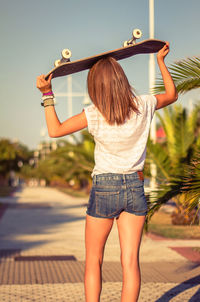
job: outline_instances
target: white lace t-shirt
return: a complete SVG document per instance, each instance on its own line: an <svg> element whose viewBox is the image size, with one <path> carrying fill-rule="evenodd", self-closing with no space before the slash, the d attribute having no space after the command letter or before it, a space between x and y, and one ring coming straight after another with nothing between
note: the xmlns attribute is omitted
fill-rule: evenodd
<svg viewBox="0 0 200 302"><path fill-rule="evenodd" d="M157 101L155 96L151 95L143 95L138 97L138 104L139 114L133 112L129 120L127 120L123 125L109 125L105 119L95 106L94 104L90 105L84 109L88 124L88 130L94 138L95 144L95 149L94 153L95 161L95 165L91 176L104 173L111 173L128 174L143 170L146 153L146 146L150 128L150 126L156 107Z"/></svg>

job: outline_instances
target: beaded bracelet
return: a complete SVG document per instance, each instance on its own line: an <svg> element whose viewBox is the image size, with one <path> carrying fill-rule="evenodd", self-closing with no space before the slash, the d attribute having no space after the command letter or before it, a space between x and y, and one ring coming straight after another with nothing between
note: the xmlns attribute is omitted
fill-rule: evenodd
<svg viewBox="0 0 200 302"><path fill-rule="evenodd" d="M55 95L53 93L53 91L49 91L51 92L43 93L43 96Z"/></svg>

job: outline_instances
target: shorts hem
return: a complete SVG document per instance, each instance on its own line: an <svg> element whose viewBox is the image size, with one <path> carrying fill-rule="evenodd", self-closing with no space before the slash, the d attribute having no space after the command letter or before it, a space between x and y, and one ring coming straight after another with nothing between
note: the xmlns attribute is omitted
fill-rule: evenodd
<svg viewBox="0 0 200 302"><path fill-rule="evenodd" d="M91 213L86 212L87 215L97 218L113 218L111 219L116 218L118 218L122 212L125 212L136 215L137 216L145 216L149 213L147 212L132 212L124 210L123 211L115 215L107 217L106 216L102 216L98 215L100 216L93 214L89 214Z"/></svg>
<svg viewBox="0 0 200 302"><path fill-rule="evenodd" d="M137 216L145 216L149 213L147 212L132 212L125 210L123 211L125 212L136 215Z"/></svg>
<svg viewBox="0 0 200 302"><path fill-rule="evenodd" d="M116 218L120 215L118 214L112 216L106 217L107 216L102 216L98 215L100 216L92 214L91 214L87 212L86 213L87 215L97 218L105 218L103 219L108 218Z"/></svg>

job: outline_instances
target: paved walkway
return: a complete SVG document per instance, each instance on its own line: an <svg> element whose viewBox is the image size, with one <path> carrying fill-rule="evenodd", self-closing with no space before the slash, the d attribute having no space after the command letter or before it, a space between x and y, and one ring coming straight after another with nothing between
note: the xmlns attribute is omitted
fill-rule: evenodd
<svg viewBox="0 0 200 302"><path fill-rule="evenodd" d="M0 302L26 302L30 301L53 302L69 302L84 301L83 277L85 252L84 247L84 234L85 214L87 199L83 198L74 198L50 188L31 188L27 187L8 198L1 198L0 201L8 206L0 220ZM147 302L186 301L195 302L200 301L200 267L198 262L190 261L178 252L182 247L200 247L200 241L194 240L155 240L151 237L144 235L142 241L140 255L142 278L142 284L139 302ZM114 225L106 245L103 269L103 288L101 298L102 302L120 301L120 296L122 276L119 260L120 254L116 222Z"/></svg>

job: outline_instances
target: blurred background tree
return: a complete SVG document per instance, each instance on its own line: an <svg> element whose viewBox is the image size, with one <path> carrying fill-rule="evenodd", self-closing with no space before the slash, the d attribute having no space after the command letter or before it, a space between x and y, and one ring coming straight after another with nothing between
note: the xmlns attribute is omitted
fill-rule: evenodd
<svg viewBox="0 0 200 302"><path fill-rule="evenodd" d="M75 144L68 141L62 140L62 144L58 144L58 148L46 155L45 159L39 159L37 166L24 165L20 173L26 178L34 177L38 179L44 179L48 185L60 187L72 187L75 189L84 189L88 192L90 189L92 183L91 174L93 169L94 163L94 142L92 137L87 130L81 131L81 138L79 141L75 139Z"/></svg>
<svg viewBox="0 0 200 302"><path fill-rule="evenodd" d="M8 181L10 176L11 171L14 172L19 172L21 167L28 162L31 157L32 157L32 153L27 147L23 145L18 142L12 142L8 139L6 139L2 138L1 140L0 138L0 173L1 183L5 185Z"/></svg>

